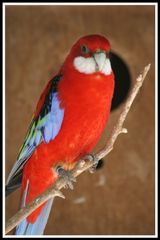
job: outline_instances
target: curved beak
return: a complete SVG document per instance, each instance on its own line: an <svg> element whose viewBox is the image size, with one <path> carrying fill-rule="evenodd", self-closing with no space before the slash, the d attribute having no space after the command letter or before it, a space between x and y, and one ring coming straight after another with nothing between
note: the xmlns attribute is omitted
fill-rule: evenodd
<svg viewBox="0 0 160 240"><path fill-rule="evenodd" d="M106 60L106 53L104 51L100 51L95 53L94 52L93 57L94 58L96 65L96 71L102 71L103 68Z"/></svg>

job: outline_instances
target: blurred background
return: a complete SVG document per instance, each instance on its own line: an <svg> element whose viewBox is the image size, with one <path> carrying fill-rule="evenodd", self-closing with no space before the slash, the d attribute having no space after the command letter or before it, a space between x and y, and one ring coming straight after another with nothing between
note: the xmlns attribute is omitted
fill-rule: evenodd
<svg viewBox="0 0 160 240"><path fill-rule="evenodd" d="M109 135L121 111L122 106L130 88L134 84L135 80L146 64L151 63L151 68L126 120L124 125L128 130L128 134L119 136L112 152L105 158L95 174L85 173L78 177L74 190L63 190L67 200L65 200L56 197L45 232L49 235L70 235L74 234L79 235L86 234L123 235L154 234L155 225L154 186L154 130L154 101L155 97L154 54L154 43L155 39L154 24L155 13L154 6L114 6L6 6L6 13L6 178L14 163L30 122L35 107L41 92L48 81L57 72L74 42L81 36L96 33L104 35L110 40L112 47L112 64L116 77L116 91L109 122L95 151L104 145L106 139ZM6 220L15 214L19 207L19 190L6 198Z"/></svg>

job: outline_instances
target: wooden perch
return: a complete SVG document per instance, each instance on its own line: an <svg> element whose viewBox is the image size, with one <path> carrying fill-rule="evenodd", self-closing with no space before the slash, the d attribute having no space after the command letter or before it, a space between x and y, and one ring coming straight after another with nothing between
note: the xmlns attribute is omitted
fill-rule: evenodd
<svg viewBox="0 0 160 240"><path fill-rule="evenodd" d="M121 113L119 117L115 126L114 127L110 137L106 143L106 144L99 152L95 154L95 157L99 160L107 155L113 148L115 142L117 138L120 133L127 133L127 129L123 128L123 124L129 111L132 104L139 90L142 85L145 78L150 68L150 64L148 64L144 69L142 73L138 77L124 105ZM64 198L65 198L63 194L59 190L64 187L66 183L64 179L58 179L56 183L50 187L27 205L27 206L21 209L11 218L10 218L6 224L5 234L6 232L6 234L19 224L19 223L34 211L38 207L49 199L54 197L57 196ZM76 177L93 166L93 162L88 160L87 162L87 155L82 158L86 160L81 160L79 161L71 172L72 176Z"/></svg>

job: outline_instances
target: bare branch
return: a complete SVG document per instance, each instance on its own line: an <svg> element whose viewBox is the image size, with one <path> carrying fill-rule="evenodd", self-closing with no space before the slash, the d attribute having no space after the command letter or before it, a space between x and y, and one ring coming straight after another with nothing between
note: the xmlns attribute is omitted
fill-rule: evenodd
<svg viewBox="0 0 160 240"><path fill-rule="evenodd" d="M148 64L144 69L143 73L139 75L134 86L133 87L124 105L121 113L118 119L116 124L113 129L112 133L106 144L99 152L95 154L95 157L99 160L107 155L113 148L115 142L119 134L123 133L127 133L127 129L123 128L123 124L129 111L132 104L139 90L142 85L145 78L150 68L150 64ZM63 194L59 190L64 187L66 184L64 179L58 179L56 183L50 187L31 202L25 207L21 209L11 218L10 218L6 224L5 234L6 232L6 234L19 224L19 223L29 215L37 208L42 204L46 202L49 199L53 197L59 196L60 197L65 198ZM86 160L81 160L79 161L71 172L72 176L76 177L93 166L93 162L88 160L86 155ZM82 158L85 159L85 156Z"/></svg>

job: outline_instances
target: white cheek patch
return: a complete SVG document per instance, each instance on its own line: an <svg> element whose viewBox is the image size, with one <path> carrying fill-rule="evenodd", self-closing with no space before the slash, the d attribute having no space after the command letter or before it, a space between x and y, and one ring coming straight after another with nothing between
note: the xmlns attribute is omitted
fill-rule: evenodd
<svg viewBox="0 0 160 240"><path fill-rule="evenodd" d="M107 75L111 74L112 71L111 66L110 60L107 58L102 58L104 59L98 58L96 60L92 57L85 58L81 56L75 58L73 63L76 70L77 70L82 73L89 74L91 74L97 72L97 63L99 68L98 72L99 71L104 74ZM102 62L103 59L103 64Z"/></svg>
<svg viewBox="0 0 160 240"><path fill-rule="evenodd" d="M85 58L81 56L77 57L74 60L74 65L76 69L77 70L82 73L90 74L95 72L96 66L96 64L93 58L92 57L86 58Z"/></svg>

